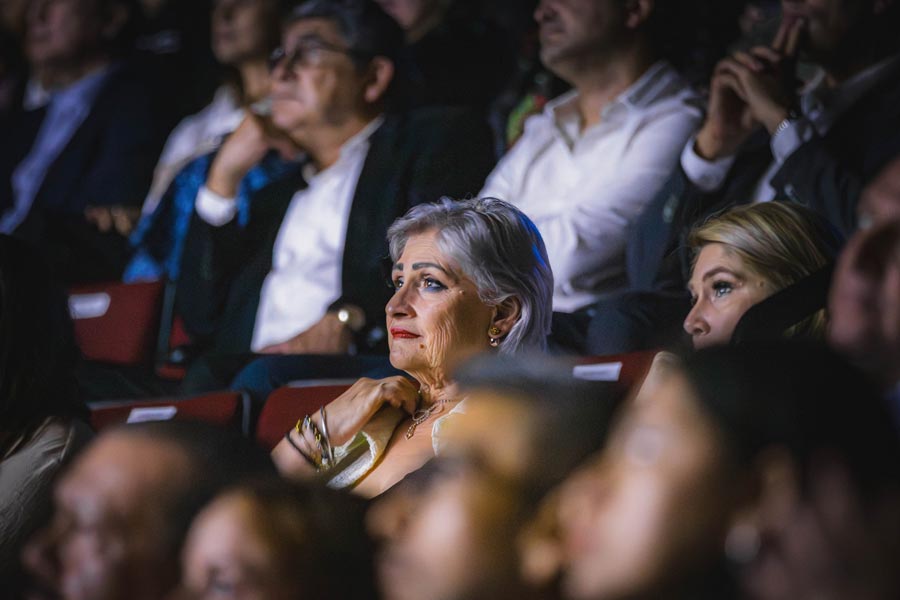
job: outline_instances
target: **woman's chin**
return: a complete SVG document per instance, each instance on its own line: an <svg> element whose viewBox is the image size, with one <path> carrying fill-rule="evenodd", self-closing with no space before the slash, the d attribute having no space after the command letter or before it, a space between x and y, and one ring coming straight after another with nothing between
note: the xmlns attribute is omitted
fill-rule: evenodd
<svg viewBox="0 0 900 600"><path fill-rule="evenodd" d="M391 364L394 368L408 372L411 368L413 369L424 364L423 358L419 355L410 351L406 348L398 347L400 344L393 344L390 350L389 359Z"/></svg>

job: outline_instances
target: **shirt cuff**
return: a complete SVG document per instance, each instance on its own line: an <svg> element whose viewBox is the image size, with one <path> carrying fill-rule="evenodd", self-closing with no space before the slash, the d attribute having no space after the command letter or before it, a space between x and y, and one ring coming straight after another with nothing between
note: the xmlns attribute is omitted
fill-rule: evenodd
<svg viewBox="0 0 900 600"><path fill-rule="evenodd" d="M204 184L198 192L195 205L196 211L201 218L209 224L217 227L222 226L228 223L233 219L237 212L237 203L235 198L228 198L221 196L210 190Z"/></svg>
<svg viewBox="0 0 900 600"><path fill-rule="evenodd" d="M681 155L681 165L688 179L703 192L712 192L718 190L723 183L735 159L733 155L710 161L703 158L696 152L695 147L696 137L692 137L686 145Z"/></svg>
<svg viewBox="0 0 900 600"><path fill-rule="evenodd" d="M773 135L770 141L770 145L774 159L778 164L782 163L801 146L813 137L814 131L810 122L803 118L789 121Z"/></svg>

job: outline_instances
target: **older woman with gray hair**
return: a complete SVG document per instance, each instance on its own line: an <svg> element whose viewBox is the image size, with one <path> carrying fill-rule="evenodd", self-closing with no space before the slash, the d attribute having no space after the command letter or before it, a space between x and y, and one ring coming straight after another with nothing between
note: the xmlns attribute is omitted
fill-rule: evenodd
<svg viewBox="0 0 900 600"><path fill-rule="evenodd" d="M488 198L459 201L444 199L434 204L418 205L393 224L388 232L392 263L392 280L395 292L386 307L391 364L413 378L361 379L314 415L302 416L273 452L273 458L284 475L301 479L323 473L331 487L353 488L354 492L369 497L379 495L440 452L440 429L445 420L462 411L463 398L452 378L455 367L482 351L509 354L544 349L550 327L553 280L545 248L537 228L523 213L505 201Z"/></svg>

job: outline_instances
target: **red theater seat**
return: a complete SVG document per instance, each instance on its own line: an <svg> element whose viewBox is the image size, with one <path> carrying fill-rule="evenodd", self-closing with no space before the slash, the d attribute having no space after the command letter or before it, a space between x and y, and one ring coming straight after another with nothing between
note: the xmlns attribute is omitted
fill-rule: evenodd
<svg viewBox="0 0 900 600"><path fill-rule="evenodd" d="M256 430L256 440L263 448L272 449L282 439L286 431L295 425L298 419L307 414L313 414L322 406L334 399L349 388L355 380L326 380L328 381L300 382L279 388L269 395L259 417Z"/></svg>
<svg viewBox="0 0 900 600"><path fill-rule="evenodd" d="M576 377L616 382L627 390L641 383L649 370L657 351L653 350L614 355L582 357L577 360L578 366L574 367Z"/></svg>
<svg viewBox="0 0 900 600"><path fill-rule="evenodd" d="M248 426L248 400L242 393L226 391L207 394L185 399L158 399L111 403L91 403L91 425L98 432L107 427L121 423L160 420L198 420L229 427L238 427L246 433Z"/></svg>
<svg viewBox="0 0 900 600"><path fill-rule="evenodd" d="M85 358L89 360L122 365L152 365L157 342L164 287L164 282L132 283L134 284L112 283L79 286L69 291L69 306L73 319L76 340Z"/></svg>

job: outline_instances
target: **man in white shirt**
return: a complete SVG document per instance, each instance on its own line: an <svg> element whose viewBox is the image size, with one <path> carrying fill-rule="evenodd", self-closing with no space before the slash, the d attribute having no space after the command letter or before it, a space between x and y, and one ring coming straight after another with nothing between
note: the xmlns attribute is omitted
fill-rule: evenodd
<svg viewBox="0 0 900 600"><path fill-rule="evenodd" d="M690 229L713 214L739 204L772 200L802 203L819 213L838 231L847 236L858 226L857 205L862 188L892 157L900 154L900 77L900 2L864 0L783 0L783 22L772 44L725 57L717 66L711 82L708 114L700 130L684 147L679 164L634 227L626 252L629 292L606 300L597 310L589 332L586 350L591 353L615 353L658 347L677 335L689 307L684 285L692 260L685 243ZM793 73L797 57L821 68L822 73L798 94Z"/></svg>
<svg viewBox="0 0 900 600"><path fill-rule="evenodd" d="M665 180L685 142L700 122L701 111L691 103L695 96L669 63L660 60L659 36L665 31L660 22L676 3L626 2L619 0L542 0L534 13L540 27L541 59L548 68L575 89L550 103L542 113L527 120L523 136L493 171L480 195L498 197L514 203L536 223L545 241L555 278L554 310L570 314L592 305L600 297L624 285L624 250L629 228Z"/></svg>
<svg viewBox="0 0 900 600"><path fill-rule="evenodd" d="M383 111L394 74L394 57L402 44L402 31L372 0L361 0L355 8L322 0L313 0L294 9L284 30L283 48L273 59L271 116L250 115L221 148L196 201L196 214L187 242L177 305L189 331L201 342L209 357L190 372L184 386L190 391L228 383L235 370L250 360L248 353L279 354L347 354L354 346L360 353L377 350L384 342L384 307L389 291L380 272L381 260L387 253L385 237L388 225L412 205L447 195L465 196L477 190L493 163L489 129L460 111L390 116ZM254 202L249 224L243 230L235 226L237 185L246 174L271 149L303 157L302 180L292 177L262 188Z"/></svg>

